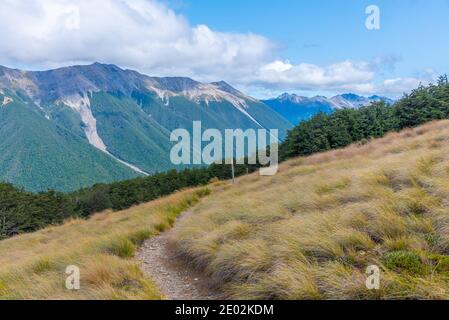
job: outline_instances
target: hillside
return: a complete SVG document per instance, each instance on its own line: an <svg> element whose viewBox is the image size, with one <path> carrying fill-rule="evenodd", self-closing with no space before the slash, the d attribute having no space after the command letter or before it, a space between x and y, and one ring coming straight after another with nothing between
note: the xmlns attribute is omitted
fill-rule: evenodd
<svg viewBox="0 0 449 320"><path fill-rule="evenodd" d="M170 159L170 132L180 127L192 131L193 121L201 121L203 129L212 128L220 130L231 129L278 129L280 138L285 138L292 124L263 103L238 91L225 82L201 83L189 78L176 77L166 78L150 77L131 70L125 70L113 65L96 63L91 65L66 67L47 71L23 71L0 66L0 138L5 142L1 145L0 168L0 180L10 182L29 191L45 191L50 188L60 191L72 191L98 183L107 183L179 168L173 165Z"/></svg>
<svg viewBox="0 0 449 320"><path fill-rule="evenodd" d="M206 273L214 286L221 289L231 298L260 299L449 299L449 218L447 206L449 198L449 121L441 121L391 134L367 144L356 144L344 149L291 160L281 165L280 174L270 178L254 175L241 178L235 187L212 194L197 207L193 216L182 224L176 238L177 251L193 265ZM365 270L370 264L381 267L381 290L368 291L365 286Z"/></svg>
<svg viewBox="0 0 449 320"><path fill-rule="evenodd" d="M144 241L169 227L180 213L187 209L208 193L207 189L189 190L127 210L113 213L105 212L94 216L88 220L72 219L61 226L50 227L38 232L0 241L0 299L91 299L95 300L114 299L162 299L161 294L150 279L145 278L137 263L132 260L136 249ZM66 276L65 271L68 265L76 265L81 269L81 291L69 291L64 287Z"/></svg>
<svg viewBox="0 0 449 320"><path fill-rule="evenodd" d="M172 225L176 216L193 205L193 214L178 225L174 244L177 253L209 278L211 284L230 298L271 299L407 299L449 299L449 266L448 243L449 217L447 213L449 194L449 120L444 120L405 130L368 143L353 144L347 148L290 160L282 164L278 176L262 177L256 174L239 178L236 185L217 183L210 185L208 190L188 191L119 212L98 214L87 220L75 220L31 234L19 236L0 242L0 294L2 298L123 299L159 298L160 294L152 282L144 277L137 264L131 260L136 246ZM69 263L81 266L83 291L71 293L63 289L64 269ZM365 288L366 266L375 264L381 268L381 291L370 291ZM198 204L199 197L207 196Z"/></svg>
<svg viewBox="0 0 449 320"><path fill-rule="evenodd" d="M106 154L86 143L84 138L50 121L37 109L13 96L14 100L6 105L0 107L0 180L14 183L19 186L25 187L30 190L45 190L49 189L66 190L77 189L100 182L108 183L120 179L129 179L139 175L126 166L118 162Z"/></svg>

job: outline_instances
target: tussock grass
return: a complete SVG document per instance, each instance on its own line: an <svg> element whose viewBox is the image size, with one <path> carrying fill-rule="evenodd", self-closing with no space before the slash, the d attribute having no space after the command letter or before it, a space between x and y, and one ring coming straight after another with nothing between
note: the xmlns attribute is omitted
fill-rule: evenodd
<svg viewBox="0 0 449 320"><path fill-rule="evenodd" d="M35 233L22 235L0 242L0 299L147 299L159 299L163 298L151 280L145 278L137 263L132 259L137 248L147 239L163 231L160 225L169 228L179 214L198 202L200 198L208 194L210 190L202 188L180 192L171 196L119 212L107 212L98 214L87 220L72 219L61 226L54 226ZM77 291L67 290L65 286L66 276L65 272L68 265L77 265L80 269L81 290Z"/></svg>
<svg viewBox="0 0 449 320"><path fill-rule="evenodd" d="M343 149L291 160L281 165L279 174L274 177L261 177L256 174L238 179L236 187L224 187L205 199L195 210L195 214L181 224L176 241L177 250L194 266L202 270L211 277L213 284L231 298L268 299L449 299L449 143L449 120L426 124L421 127L390 134L383 138ZM381 290L370 291L365 286L367 266L375 264L381 268Z"/></svg>

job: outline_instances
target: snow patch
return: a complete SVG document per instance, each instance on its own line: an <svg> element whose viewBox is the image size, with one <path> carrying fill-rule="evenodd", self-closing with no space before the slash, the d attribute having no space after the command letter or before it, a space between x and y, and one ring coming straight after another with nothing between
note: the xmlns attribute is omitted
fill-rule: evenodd
<svg viewBox="0 0 449 320"><path fill-rule="evenodd" d="M90 101L87 95L79 96L81 95L74 95L61 99L61 102L77 112L81 117L81 119L85 126L84 130L87 138L90 144L96 148L107 154L113 158L117 161L127 166L133 170L141 174L148 176L149 174L137 167L118 158L109 152L105 144L99 135L97 129L97 122L95 118L92 113L90 105Z"/></svg>

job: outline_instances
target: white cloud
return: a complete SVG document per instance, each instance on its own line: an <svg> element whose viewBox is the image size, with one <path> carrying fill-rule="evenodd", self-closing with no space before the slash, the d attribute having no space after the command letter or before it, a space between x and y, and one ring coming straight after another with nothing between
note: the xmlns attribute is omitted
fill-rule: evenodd
<svg viewBox="0 0 449 320"><path fill-rule="evenodd" d="M350 86L371 81L374 77L374 73L369 67L368 63L358 63L350 61L345 61L327 66L323 67L311 64L301 63L297 65L293 65L288 62L276 61L262 66L253 78L248 79L249 82L258 82L262 84L273 85L283 87L295 87L303 89L316 88L316 89L325 88L339 88L343 86L351 87Z"/></svg>
<svg viewBox="0 0 449 320"><path fill-rule="evenodd" d="M436 71L431 68L427 68L414 77L401 77L389 79L384 80L380 85L376 86L375 90L382 93L387 94L395 95L405 93L407 93L421 85L427 85L430 83L436 83L439 75Z"/></svg>
<svg viewBox="0 0 449 320"><path fill-rule="evenodd" d="M394 93L397 92L407 92L414 88L417 88L422 82L422 80L414 78L396 78L394 79L388 79L383 82L383 86L385 91ZM426 84L428 83L424 83L422 84Z"/></svg>
<svg viewBox="0 0 449 320"><path fill-rule="evenodd" d="M258 35L214 32L206 25L191 26L186 19L175 13L159 2L143 0L34 0L25 1L2 0L0 4L0 21L2 21L2 30L0 34L0 62L4 64L21 64L39 68L44 68L64 64L98 61L118 64L154 74L183 74L192 76L205 72L211 65L214 69L237 68L245 64L267 58L274 45L266 38Z"/></svg>
<svg viewBox="0 0 449 320"><path fill-rule="evenodd" d="M205 25L192 25L182 16L177 14L161 2L154 0L30 0L26 1L2 0L0 4L0 20L2 24L0 35L0 64L11 66L20 66L36 69L43 69L79 63L90 63L96 61L116 64L152 75L169 76L189 76L202 81L226 80L241 87L257 86L266 90L305 90L352 91L360 93L373 93L379 90L386 93L399 94L416 86L419 80L413 78L378 80L378 74L384 65L389 69L394 69L397 58L378 58L370 62L344 61L324 66L305 63L296 64L276 58L276 45L269 39L260 35L248 33L217 32Z"/></svg>
<svg viewBox="0 0 449 320"><path fill-rule="evenodd" d="M262 65L261 71L270 73L268 72L280 73L288 71L292 69L294 67L288 61L284 62L279 60L276 60L276 61L269 63L263 66Z"/></svg>
<svg viewBox="0 0 449 320"><path fill-rule="evenodd" d="M427 69L422 72L416 77L401 77L389 79L384 79L384 69L394 69L393 63L389 60L375 58L370 62L357 62L349 60L325 66L320 66L311 64L301 63L297 65L293 65L288 61L282 61L278 60L260 67L258 71L253 74L249 77L241 80L247 86L252 87L256 84L265 88L269 88L271 92L283 92L287 90L296 91L343 92L351 92L368 95L375 94L381 94L396 97L409 92L421 84L426 85L431 82L436 82L437 73L431 69ZM382 66L381 60L385 60L387 65ZM257 93L257 89L252 88Z"/></svg>

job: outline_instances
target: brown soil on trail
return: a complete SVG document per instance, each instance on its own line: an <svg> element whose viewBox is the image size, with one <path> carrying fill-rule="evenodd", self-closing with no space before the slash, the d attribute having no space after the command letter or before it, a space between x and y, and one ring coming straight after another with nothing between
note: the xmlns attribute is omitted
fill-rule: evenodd
<svg viewBox="0 0 449 320"><path fill-rule="evenodd" d="M219 299L219 295L209 289L207 285L208 281L204 276L185 265L182 260L176 257L173 241L173 237L180 222L190 216L192 212L185 212L177 221L173 228L161 234L146 241L142 246L136 256L137 259L142 262L142 269L147 276L154 281L163 295L170 300L214 300Z"/></svg>

